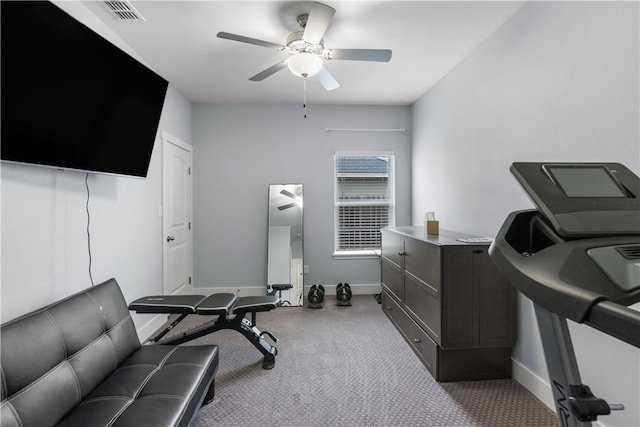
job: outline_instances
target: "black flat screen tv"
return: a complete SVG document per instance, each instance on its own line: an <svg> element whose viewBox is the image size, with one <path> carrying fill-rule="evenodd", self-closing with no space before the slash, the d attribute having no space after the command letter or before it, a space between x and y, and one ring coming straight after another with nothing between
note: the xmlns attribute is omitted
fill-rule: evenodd
<svg viewBox="0 0 640 427"><path fill-rule="evenodd" d="M1 48L1 123L1 157L2 161L90 172L139 177L146 177L168 85L167 81L52 3L45 1L1 1Z"/></svg>

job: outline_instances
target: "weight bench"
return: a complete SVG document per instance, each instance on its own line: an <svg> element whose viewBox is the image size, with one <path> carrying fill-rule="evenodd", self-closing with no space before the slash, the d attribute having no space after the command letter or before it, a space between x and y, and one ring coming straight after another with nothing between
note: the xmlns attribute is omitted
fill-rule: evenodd
<svg viewBox="0 0 640 427"><path fill-rule="evenodd" d="M282 300L282 291L285 290L292 289L294 285L288 284L272 284L274 285L270 285L271 291L268 290L267 295L275 296L277 292L279 298L279 302L277 304L278 306L282 306L286 304L291 305L291 303L287 300ZM269 284L268 287L269 289Z"/></svg>
<svg viewBox="0 0 640 427"><path fill-rule="evenodd" d="M266 331L260 331L256 326L256 313L273 310L278 306L279 298L275 296L258 296L238 297L231 293L220 293L206 297L202 295L187 295L149 296L138 299L129 304L129 309L138 313L173 314L181 315L158 334L147 341L144 345L161 344L177 345L224 329L236 330L242 334L264 355L263 369L272 369L275 365L275 356L277 352L277 348L271 345L264 339L263 334L268 336L275 342L279 341L274 335ZM165 339L161 339L184 319L189 315L216 315L218 318ZM251 313L251 320L245 318L247 313Z"/></svg>

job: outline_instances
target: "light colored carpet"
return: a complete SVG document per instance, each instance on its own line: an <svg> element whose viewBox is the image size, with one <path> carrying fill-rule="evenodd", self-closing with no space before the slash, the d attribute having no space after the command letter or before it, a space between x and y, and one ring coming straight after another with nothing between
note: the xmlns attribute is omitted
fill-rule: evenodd
<svg viewBox="0 0 640 427"><path fill-rule="evenodd" d="M275 369L262 370L262 354L237 332L225 330L195 340L183 345L216 344L220 345L220 362L216 380L216 396L213 402L201 408L193 427L217 426L430 426L552 427L557 425L555 414L514 380L478 381L439 383L434 380L386 316L372 296L354 296L352 307L337 307L334 298L328 296L323 309L289 307L258 314L257 325L260 330L268 330L279 338ZM207 318L203 316L189 316L174 332L203 323Z"/></svg>

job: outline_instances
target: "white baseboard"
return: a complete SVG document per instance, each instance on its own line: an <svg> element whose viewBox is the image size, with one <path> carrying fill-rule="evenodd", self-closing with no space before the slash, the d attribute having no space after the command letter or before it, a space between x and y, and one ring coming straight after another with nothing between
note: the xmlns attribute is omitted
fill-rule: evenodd
<svg viewBox="0 0 640 427"><path fill-rule="evenodd" d="M512 371L513 379L517 381L532 393L549 408L555 412L556 410L552 392L550 385L544 380L516 360L512 358Z"/></svg>
<svg viewBox="0 0 640 427"><path fill-rule="evenodd" d="M381 286L378 282L378 284L349 284L352 291L352 295L372 295L381 292ZM336 292L337 284L322 284L325 289L325 294L335 296ZM309 291L312 285L305 285L304 291L306 295Z"/></svg>
<svg viewBox="0 0 640 427"><path fill-rule="evenodd" d="M168 316L167 314L159 314L153 317L150 321L137 330L138 337L140 342L144 343L148 338L152 337L155 332L166 323Z"/></svg>
<svg viewBox="0 0 640 427"><path fill-rule="evenodd" d="M189 287L179 293L184 295L192 294L208 296L217 293L232 293L239 297L248 296L261 296L266 295L266 286L251 286L247 287L233 286L221 286Z"/></svg>
<svg viewBox="0 0 640 427"><path fill-rule="evenodd" d="M514 359L512 357L512 373L513 379L517 381L532 393L550 409L555 413L556 411L553 395L550 385L544 380ZM607 425L595 420L592 424L593 427L605 427Z"/></svg>
<svg viewBox="0 0 640 427"><path fill-rule="evenodd" d="M248 287L230 286L214 286L186 288L181 294L196 294L208 296L215 293L233 293L239 297L246 296L261 296L266 294L266 285L264 286L252 286ZM350 284L353 295L364 295L380 293L381 291L381 284ZM333 284L323 284L326 295L335 295L337 285ZM312 285L304 285L304 295L307 295Z"/></svg>

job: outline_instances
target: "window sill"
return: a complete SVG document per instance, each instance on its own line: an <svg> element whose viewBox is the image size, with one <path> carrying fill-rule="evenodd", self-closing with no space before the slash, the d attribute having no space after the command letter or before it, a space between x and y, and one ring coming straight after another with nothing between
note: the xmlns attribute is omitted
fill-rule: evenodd
<svg viewBox="0 0 640 427"><path fill-rule="evenodd" d="M380 250L362 250L358 251L338 251L333 253L333 259L371 259L380 257Z"/></svg>

